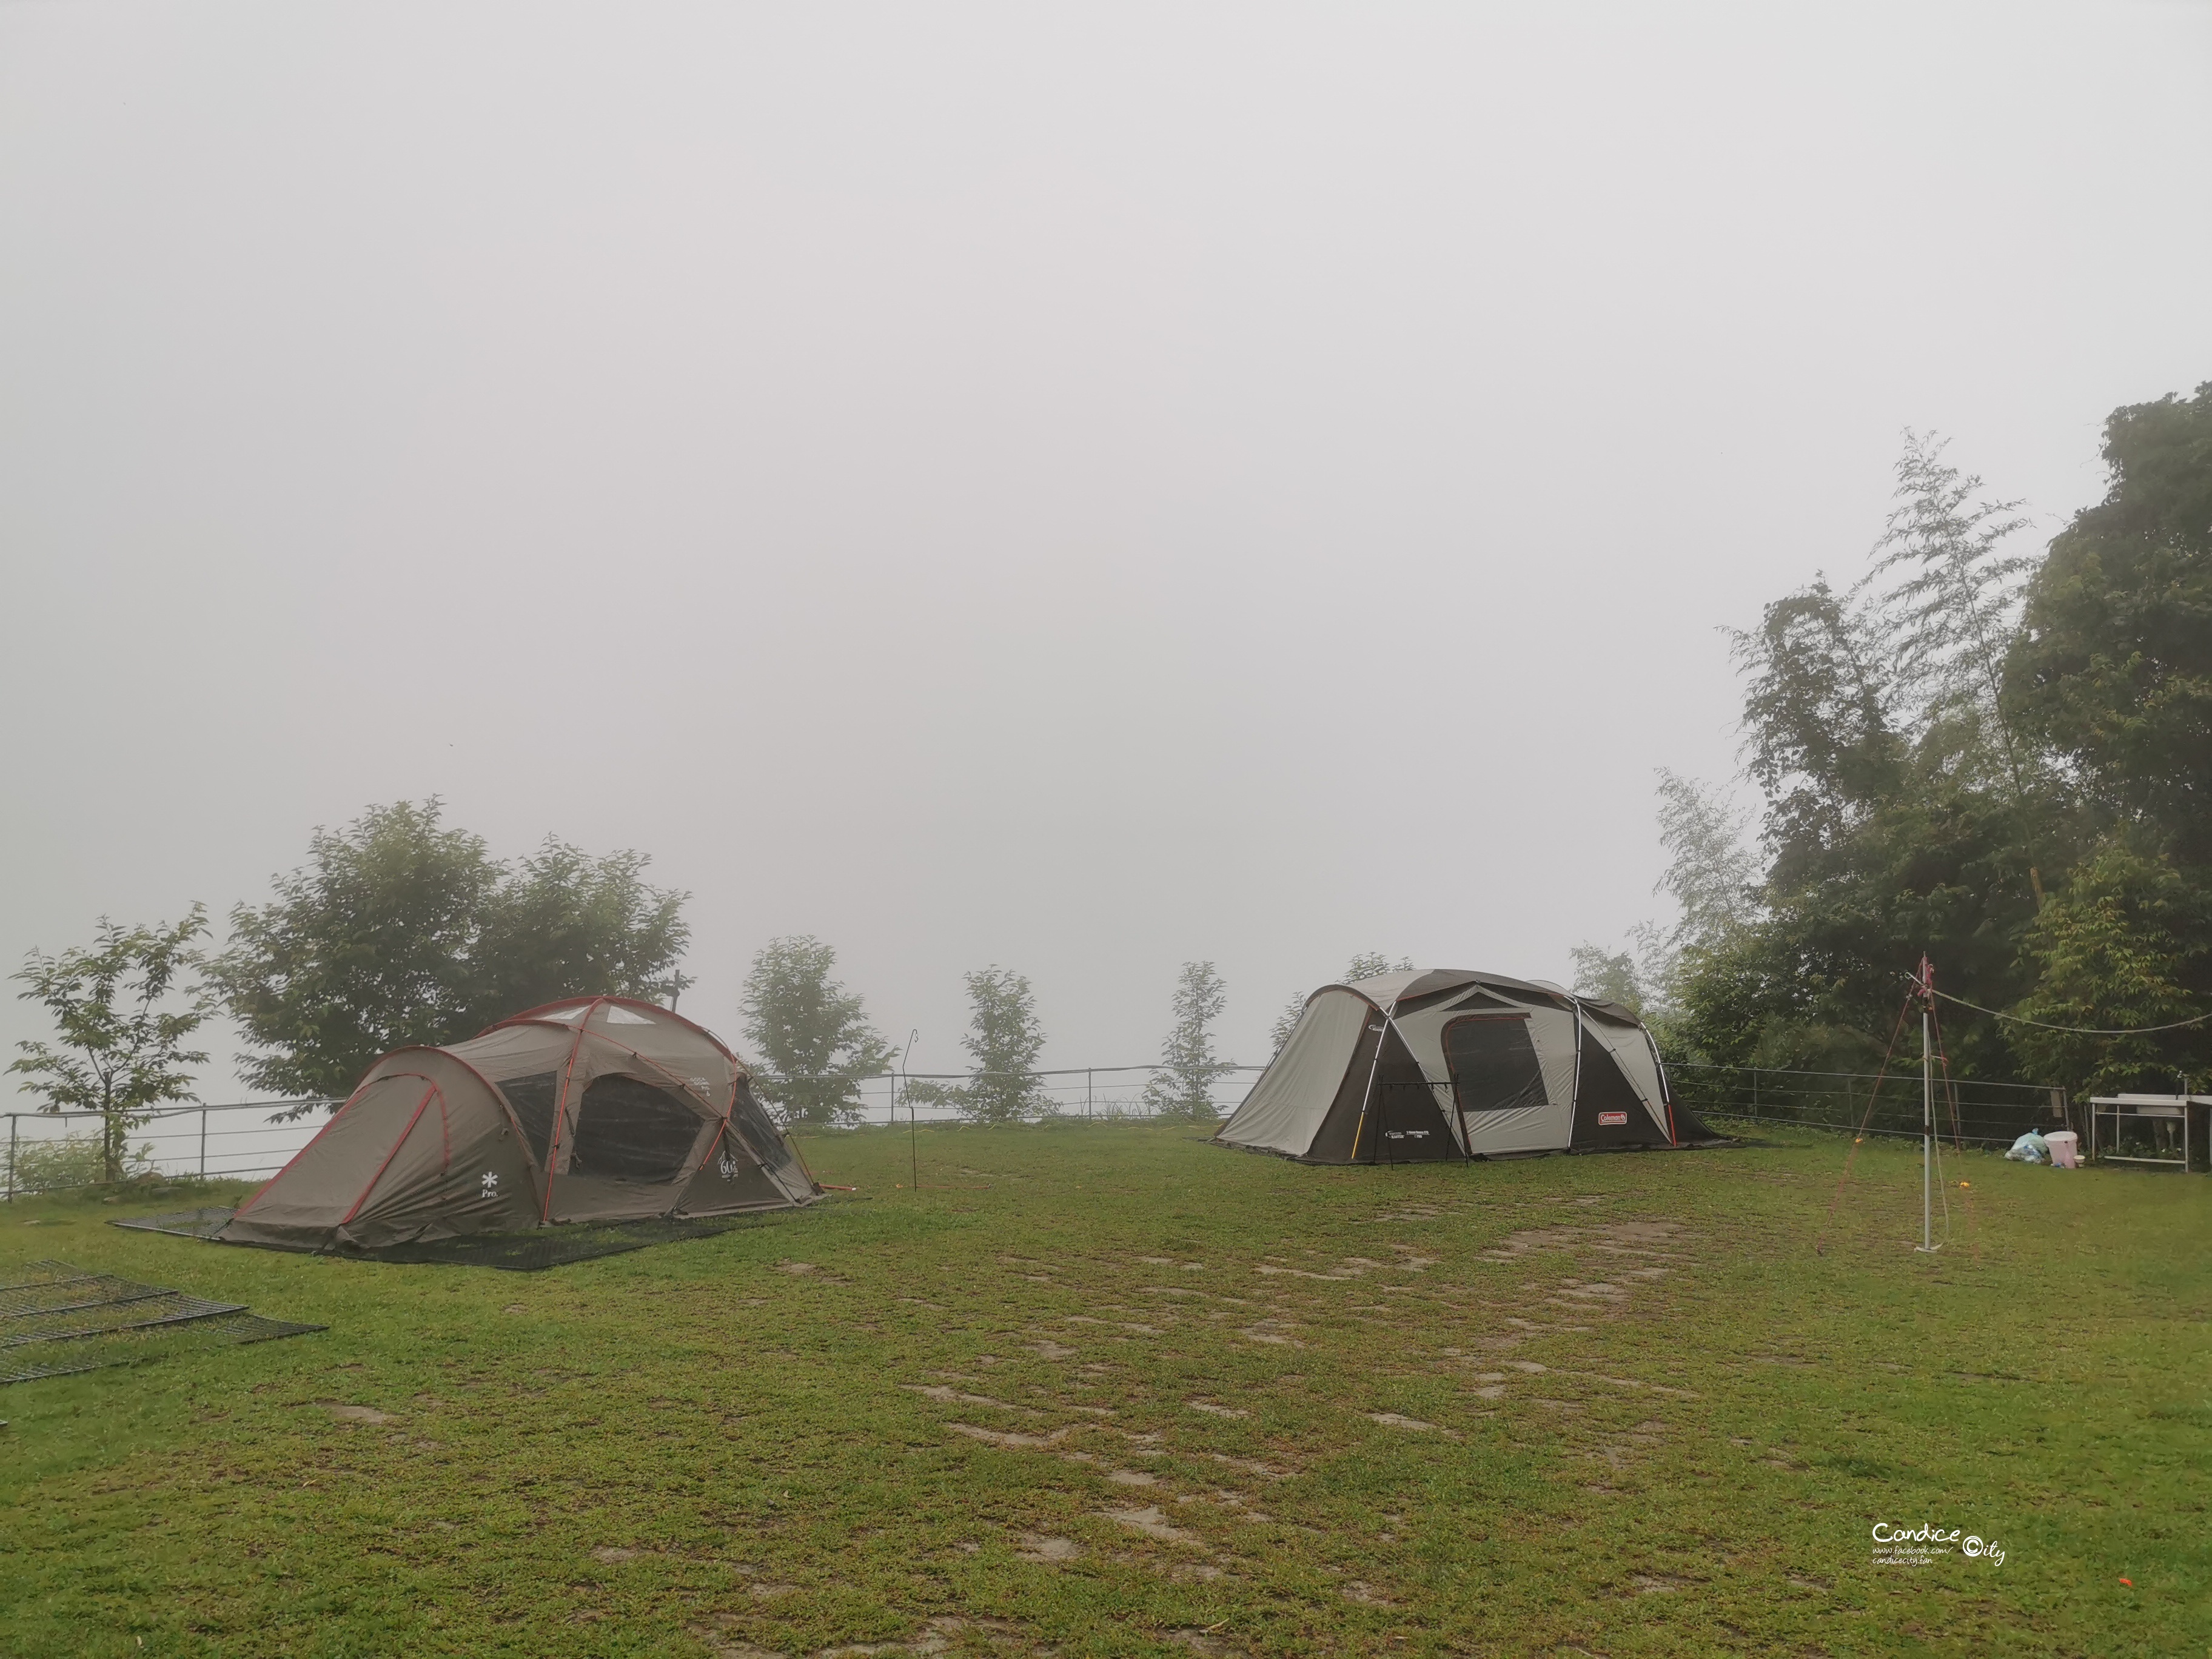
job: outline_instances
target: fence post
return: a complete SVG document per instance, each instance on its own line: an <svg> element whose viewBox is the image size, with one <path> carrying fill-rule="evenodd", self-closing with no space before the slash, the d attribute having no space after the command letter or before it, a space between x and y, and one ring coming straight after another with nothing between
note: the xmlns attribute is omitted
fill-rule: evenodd
<svg viewBox="0 0 2212 1659"><path fill-rule="evenodd" d="M11 1204L15 1193L15 1179L17 1155L18 1115L9 1114L10 1127L8 1166L8 1201Z"/></svg>
<svg viewBox="0 0 2212 1659"><path fill-rule="evenodd" d="M1093 1073L1090 1068L1086 1068L1086 1103L1085 1116L1087 1121L1092 1117L1093 1096Z"/></svg>
<svg viewBox="0 0 2212 1659"><path fill-rule="evenodd" d="M199 1153L199 1176L204 1182L206 1173L206 1154L208 1124L208 1108L204 1104L201 1115Z"/></svg>

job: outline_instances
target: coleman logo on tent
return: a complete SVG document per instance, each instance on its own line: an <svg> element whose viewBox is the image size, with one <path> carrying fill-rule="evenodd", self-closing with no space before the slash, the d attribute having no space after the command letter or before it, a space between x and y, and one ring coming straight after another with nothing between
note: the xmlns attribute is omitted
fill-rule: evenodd
<svg viewBox="0 0 2212 1659"><path fill-rule="evenodd" d="M481 1193L483 1196L488 1197L495 1195L497 1192L499 1184L499 1177L495 1172L486 1171L482 1177L481 1185Z"/></svg>
<svg viewBox="0 0 2212 1659"><path fill-rule="evenodd" d="M1425 1138L1430 1132L1425 1129L1404 1131L1386 1131L1387 1137L1392 1139Z"/></svg>
<svg viewBox="0 0 2212 1659"><path fill-rule="evenodd" d="M1601 1111L1598 1115L1597 1121L1601 1127L1615 1127L1625 1126L1629 1119L1626 1111Z"/></svg>

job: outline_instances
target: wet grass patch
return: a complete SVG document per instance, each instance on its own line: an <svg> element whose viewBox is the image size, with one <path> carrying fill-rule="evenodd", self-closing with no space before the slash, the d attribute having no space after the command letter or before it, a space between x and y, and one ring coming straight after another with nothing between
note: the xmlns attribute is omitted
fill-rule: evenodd
<svg viewBox="0 0 2212 1659"><path fill-rule="evenodd" d="M1357 1170L1312 1169L1207 1148L1187 1128L1105 1126L921 1133L919 1192L907 1132L862 1131L808 1143L822 1177L860 1189L808 1214L527 1275L248 1251L104 1225L144 1199L39 1198L0 1212L0 1265L53 1256L331 1328L319 1335L0 1390L0 1645L23 1654L819 1654L868 1644L918 1654L1264 1654L2173 1653L2212 1626L2202 1469L2212 1462L2212 1411L2190 1397L2212 1353L2203 1313L2212 1211L2191 1186L1967 1160L1972 1205L1944 1254L1917 1256L1917 1167L1905 1150L1865 1146L1822 1255L1814 1252L1843 1151L1813 1136L1728 1152ZM1875 1560L1874 1525L1956 1529L2003 1546L2002 1564L1954 1552L1911 1568Z"/></svg>

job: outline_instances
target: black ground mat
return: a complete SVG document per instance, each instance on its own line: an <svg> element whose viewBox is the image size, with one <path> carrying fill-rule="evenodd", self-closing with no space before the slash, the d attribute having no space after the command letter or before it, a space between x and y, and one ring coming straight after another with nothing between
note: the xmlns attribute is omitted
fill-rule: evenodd
<svg viewBox="0 0 2212 1659"><path fill-rule="evenodd" d="M361 1260L489 1267L507 1271L536 1272L567 1263L628 1252L658 1244L712 1236L742 1226L769 1224L791 1212L781 1210L701 1218L659 1217L616 1223L558 1224L516 1233L475 1235L365 1250L342 1249L326 1253ZM211 1208L152 1217L114 1220L117 1227L210 1239L234 1212Z"/></svg>
<svg viewBox="0 0 2212 1659"><path fill-rule="evenodd" d="M321 1330L323 1326L286 1322L257 1316L243 1305L219 1303L50 1260L27 1264L27 1279L0 1285L0 1384L66 1375L206 1347L253 1342Z"/></svg>
<svg viewBox="0 0 2212 1659"><path fill-rule="evenodd" d="M511 1271L538 1271L569 1262L619 1254L662 1243L714 1236L741 1226L766 1224L788 1212L778 1212L773 1216L748 1214L706 1218L656 1218L622 1223L562 1224L517 1234L465 1237L433 1243L394 1246L374 1253L376 1260L483 1266Z"/></svg>

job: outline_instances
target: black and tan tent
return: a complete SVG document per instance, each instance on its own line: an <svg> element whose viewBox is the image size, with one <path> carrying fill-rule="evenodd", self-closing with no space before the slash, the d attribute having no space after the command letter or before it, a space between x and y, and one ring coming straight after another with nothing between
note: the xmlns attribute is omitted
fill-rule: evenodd
<svg viewBox="0 0 2212 1659"><path fill-rule="evenodd" d="M704 1217L809 1205L822 1193L796 1152L751 1096L745 1066L709 1032L663 1007L618 997L572 999L528 1011L449 1048L403 1048L380 1058L316 1137L213 1236L225 1241L307 1249L368 1249L573 1223Z"/></svg>
<svg viewBox="0 0 2212 1659"><path fill-rule="evenodd" d="M1540 1152L1668 1148L1720 1139L1672 1099L1657 1048L1632 1012L1615 1003L1577 996L1552 984L1474 971L1436 969L1394 973L1316 991L1283 1048L1214 1139L1218 1143L1316 1163L1361 1164L1458 1159Z"/></svg>

